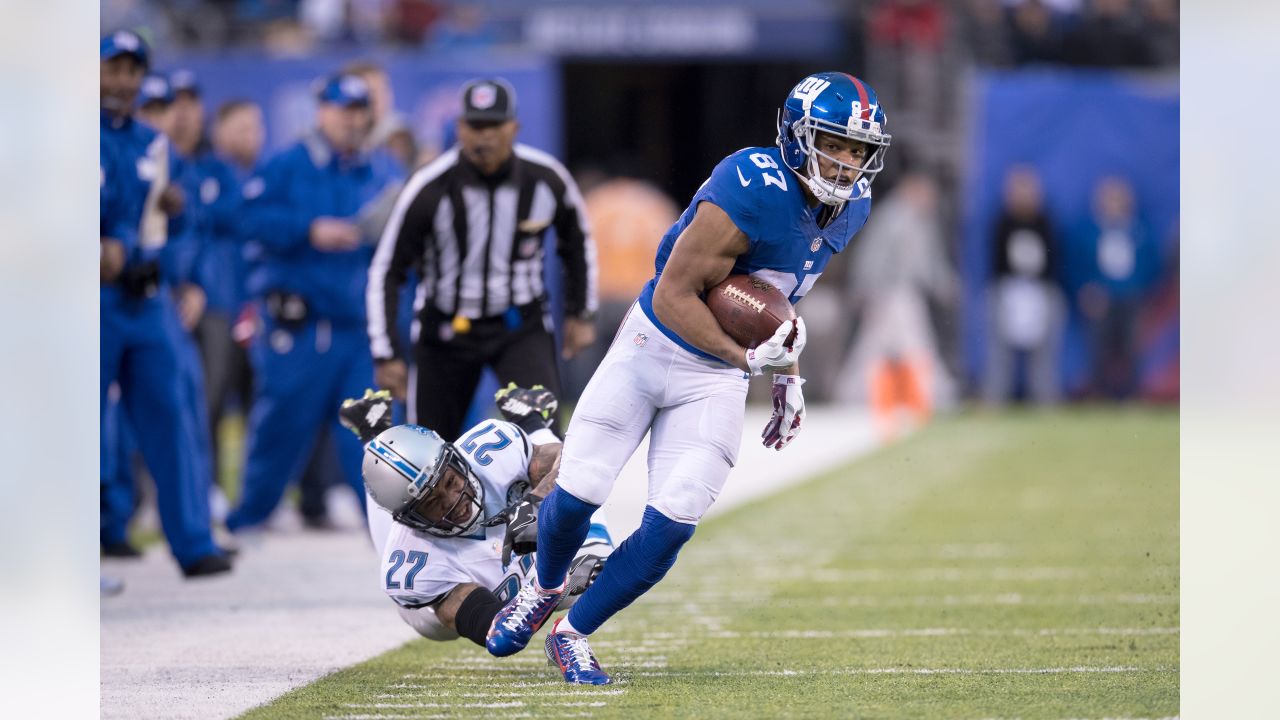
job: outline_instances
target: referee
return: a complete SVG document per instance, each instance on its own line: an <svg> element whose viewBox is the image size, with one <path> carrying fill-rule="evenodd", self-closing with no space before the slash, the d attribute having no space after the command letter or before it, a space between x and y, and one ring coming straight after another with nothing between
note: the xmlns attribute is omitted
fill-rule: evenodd
<svg viewBox="0 0 1280 720"><path fill-rule="evenodd" d="M547 153L517 143L516 96L507 80L495 78L468 82L462 93L463 112L457 123L458 144L415 173L401 191L370 267L367 294L368 328L377 384L406 402L410 421L430 428L449 440L457 439L484 367L492 367L501 385L513 382L525 388L540 383L559 395L560 382L543 278L544 236L554 230L564 271L564 358L570 358L595 341L596 283L595 253L578 188L563 166ZM421 278L416 296L412 374L396 333L396 314L401 288L410 269Z"/></svg>

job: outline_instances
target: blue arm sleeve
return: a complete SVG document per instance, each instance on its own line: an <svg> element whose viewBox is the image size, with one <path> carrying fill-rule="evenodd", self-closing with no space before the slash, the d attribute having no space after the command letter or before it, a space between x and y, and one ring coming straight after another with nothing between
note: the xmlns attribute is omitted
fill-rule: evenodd
<svg viewBox="0 0 1280 720"><path fill-rule="evenodd" d="M305 246L308 242L310 225L314 217L307 211L290 202L289 191L294 174L289 152L272 159L260 173L245 183L243 189L243 225L246 239L257 241L270 251L283 252Z"/></svg>
<svg viewBox="0 0 1280 720"><path fill-rule="evenodd" d="M104 140L100 152L100 238L110 238L120 241L124 246L126 257L131 256L138 244L137 227L131 227L128 210L123 201L118 189L119 183L115 174L115 166L106 150L106 143Z"/></svg>

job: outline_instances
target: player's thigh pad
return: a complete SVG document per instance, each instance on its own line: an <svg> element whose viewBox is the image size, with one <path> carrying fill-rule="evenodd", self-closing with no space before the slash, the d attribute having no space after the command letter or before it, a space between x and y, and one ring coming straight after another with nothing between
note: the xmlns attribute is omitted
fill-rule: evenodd
<svg viewBox="0 0 1280 720"><path fill-rule="evenodd" d="M410 609L402 606L397 606L398 611L403 620L424 638L437 641L448 641L455 640L460 637L457 632L448 628L439 621L433 609L428 607Z"/></svg>
<svg viewBox="0 0 1280 720"><path fill-rule="evenodd" d="M665 387L665 379L677 348L647 322L642 323L643 313L635 309L620 330L618 336L580 398L567 432L557 485L584 502L600 506L607 499L617 476L648 430ZM638 344L632 340L639 333L644 333L646 341Z"/></svg>
<svg viewBox="0 0 1280 720"><path fill-rule="evenodd" d="M680 522L695 524L717 498L737 459L741 440L747 384L739 375L724 374L703 378L709 394L701 398L659 410L653 424L649 453L649 490L648 503L668 518Z"/></svg>

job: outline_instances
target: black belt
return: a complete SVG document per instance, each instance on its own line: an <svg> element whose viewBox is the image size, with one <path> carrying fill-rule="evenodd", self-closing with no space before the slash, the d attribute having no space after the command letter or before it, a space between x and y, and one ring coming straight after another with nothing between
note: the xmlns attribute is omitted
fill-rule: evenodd
<svg viewBox="0 0 1280 720"><path fill-rule="evenodd" d="M500 314L484 316L479 318L466 318L465 323L471 330L477 327L490 328L498 326L504 326L511 331L521 326L530 319L541 319L545 312L545 304L541 299L526 304L515 306L509 306L507 310ZM433 305L428 305L425 310L423 320L425 324L435 324L443 322L452 323L457 323L461 315L451 315L443 312Z"/></svg>

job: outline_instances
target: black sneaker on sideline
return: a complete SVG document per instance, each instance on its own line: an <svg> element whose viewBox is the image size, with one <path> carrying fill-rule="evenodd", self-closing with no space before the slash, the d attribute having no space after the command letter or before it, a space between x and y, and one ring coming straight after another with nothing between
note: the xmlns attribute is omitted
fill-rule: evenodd
<svg viewBox="0 0 1280 720"><path fill-rule="evenodd" d="M107 543L102 544L102 555L106 557L121 559L137 559L143 556L143 552L127 541L121 541L123 542Z"/></svg>
<svg viewBox="0 0 1280 720"><path fill-rule="evenodd" d="M182 567L183 576L188 579L219 574L229 572L232 568L231 562L224 554L206 555L187 566Z"/></svg>

